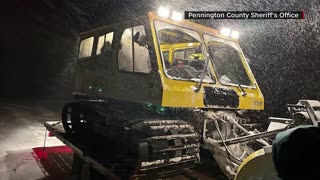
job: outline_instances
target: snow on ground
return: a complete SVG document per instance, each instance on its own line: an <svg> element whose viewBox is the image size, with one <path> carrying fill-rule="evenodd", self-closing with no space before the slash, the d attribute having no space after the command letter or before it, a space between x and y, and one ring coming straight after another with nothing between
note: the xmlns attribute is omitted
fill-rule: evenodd
<svg viewBox="0 0 320 180"><path fill-rule="evenodd" d="M13 179L39 179L45 177L45 175L37 163L33 153L33 148L42 147L44 143L45 129L43 122L49 120L59 120L60 116L59 112L50 109L43 106L42 101L41 103L28 101L17 103L8 103L0 101L0 180ZM47 137L46 146L60 146L64 144L54 137ZM46 104L50 106L50 102L45 102Z"/></svg>

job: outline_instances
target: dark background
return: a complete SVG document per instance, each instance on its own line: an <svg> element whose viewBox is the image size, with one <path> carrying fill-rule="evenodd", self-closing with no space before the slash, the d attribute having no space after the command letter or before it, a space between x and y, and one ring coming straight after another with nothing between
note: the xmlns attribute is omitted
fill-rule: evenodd
<svg viewBox="0 0 320 180"><path fill-rule="evenodd" d="M171 9L183 11L189 10L212 11L234 10L241 11L263 11L270 10L281 11L285 10L292 11L305 10L306 15L304 20L198 20L202 23L215 28L227 27L240 31L240 44L245 54L250 60L251 68L265 97L266 115L279 116L285 116L285 103L296 103L300 99L320 99L320 69L319 51L320 31L320 2L316 0L303 1L299 0L288 1L272 0L241 0L193 1L189 0L181 1L140 1L120 0L116 1L100 0L14 0L2 3L0 14L1 26L0 92L0 98L13 99L62 99L71 98L73 71L78 45L78 33L106 24L117 19L125 19L129 16L138 16L153 8L157 9L160 5L168 5Z"/></svg>

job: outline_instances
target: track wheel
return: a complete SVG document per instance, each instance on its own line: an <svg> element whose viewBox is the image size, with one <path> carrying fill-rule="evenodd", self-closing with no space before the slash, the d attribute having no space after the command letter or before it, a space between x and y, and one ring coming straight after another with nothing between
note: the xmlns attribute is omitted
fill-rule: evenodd
<svg viewBox="0 0 320 180"><path fill-rule="evenodd" d="M83 119L83 114L81 113L79 104L75 103L68 103L70 104L65 104L62 111L62 123L65 130L68 135L71 135L79 131L80 129L82 120L80 119Z"/></svg>

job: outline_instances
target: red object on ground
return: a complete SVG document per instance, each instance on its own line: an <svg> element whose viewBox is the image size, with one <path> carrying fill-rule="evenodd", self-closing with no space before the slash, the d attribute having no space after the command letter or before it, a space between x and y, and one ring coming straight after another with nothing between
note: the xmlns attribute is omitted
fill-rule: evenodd
<svg viewBox="0 0 320 180"><path fill-rule="evenodd" d="M41 147L33 148L33 150L36 156L34 157L36 158L38 158L42 160L48 159L47 158L49 154L58 153L72 153L73 151L69 147L65 146L57 146L53 147L44 147L46 148Z"/></svg>
<svg viewBox="0 0 320 180"><path fill-rule="evenodd" d="M55 136L50 130L48 133L48 137L54 137Z"/></svg>
<svg viewBox="0 0 320 180"><path fill-rule="evenodd" d="M65 146L56 146L54 147L44 147L46 148L41 147L33 148L33 155L36 160L38 165L46 177L45 179L71 179L72 170L73 152L69 147Z"/></svg>

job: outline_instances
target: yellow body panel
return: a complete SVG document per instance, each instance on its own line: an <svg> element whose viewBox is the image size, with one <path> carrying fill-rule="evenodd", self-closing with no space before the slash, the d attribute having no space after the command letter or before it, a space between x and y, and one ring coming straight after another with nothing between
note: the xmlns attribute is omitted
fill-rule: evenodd
<svg viewBox="0 0 320 180"><path fill-rule="evenodd" d="M154 46L156 50L156 54L159 71L163 89L162 106L167 107L181 107L204 108L216 108L237 109L260 110L264 110L264 100L263 96L255 79L247 63L240 49L242 63L247 73L252 85L249 87L243 87L247 93L246 97L241 95L241 90L238 86L226 85L221 84L217 79L216 73L213 73L214 75L216 80L215 84L203 83L200 91L196 92L194 90L198 83L193 81L170 79L164 72L161 51L171 51L169 54L169 58L172 58L172 53L174 48L182 48L186 47L184 43L171 45L163 44L159 46L157 39L157 34L154 25L154 20L160 20L167 23L183 27L197 31L200 35L207 34L220 38L225 39L238 43L233 40L219 35L217 31L211 28L189 21L184 20L177 22L178 21L173 21L167 18L163 18L158 16L154 13L149 13L150 24L154 41ZM238 93L239 99L239 106L236 108L225 107L215 106L209 107L204 105L204 92L203 87L214 87L228 89L232 89ZM214 72L214 67L211 65L209 68Z"/></svg>

